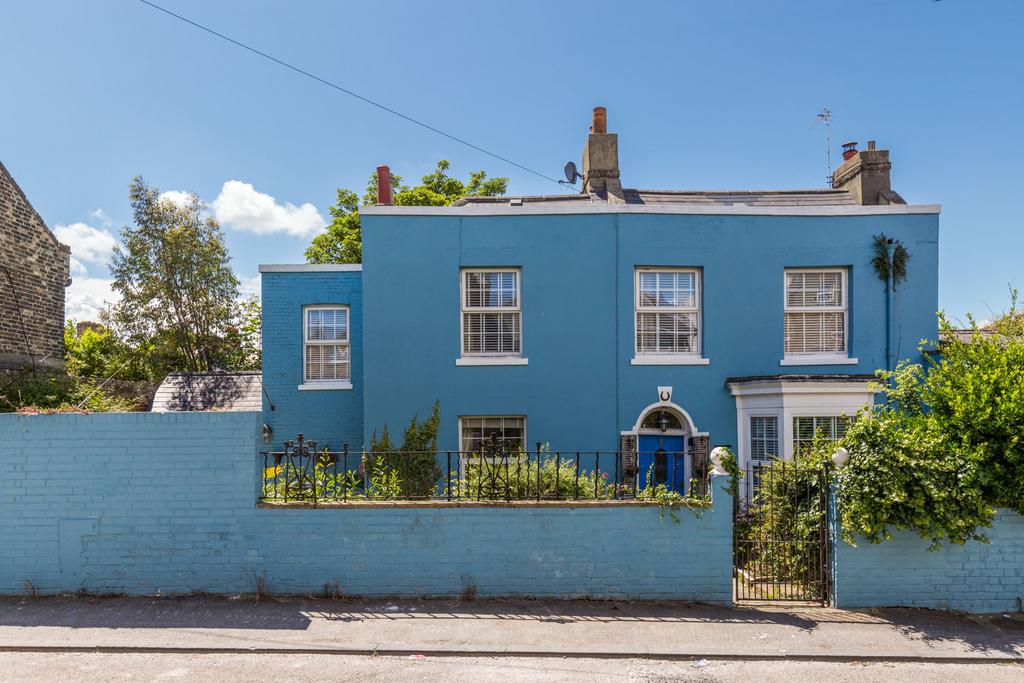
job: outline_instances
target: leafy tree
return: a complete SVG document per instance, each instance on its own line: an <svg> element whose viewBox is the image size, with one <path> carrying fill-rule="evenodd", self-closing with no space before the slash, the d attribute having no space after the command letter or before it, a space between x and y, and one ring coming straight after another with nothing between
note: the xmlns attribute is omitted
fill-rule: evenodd
<svg viewBox="0 0 1024 683"><path fill-rule="evenodd" d="M239 371L255 371L261 369L261 303L257 297L252 296L248 299L238 302L235 308L234 321L227 327L226 342L227 350L224 360L224 369Z"/></svg>
<svg viewBox="0 0 1024 683"><path fill-rule="evenodd" d="M113 286L122 299L105 318L133 348L153 343L153 362L175 370L206 371L223 364L230 351L227 335L234 318L239 284L230 267L222 232L216 220L206 214L206 206L192 193L183 205L161 198L158 190L150 186L140 177L136 177L129 188L135 226L125 226L121 232L122 246L115 248L112 262Z"/></svg>
<svg viewBox="0 0 1024 683"><path fill-rule="evenodd" d="M146 362L146 354L142 352L150 347L149 343L141 349L133 349L113 334L111 330L100 325L94 324L87 324L79 335L74 321L68 320L64 329L65 359L64 369L72 377L104 379L116 375L118 379L156 381L162 378L153 375L152 369Z"/></svg>
<svg viewBox="0 0 1024 683"><path fill-rule="evenodd" d="M940 315L943 343L938 354L930 354L927 366L903 362L892 372L879 373L884 383L879 388L886 400L861 413L841 441L852 457L838 477L838 497L846 536L861 535L874 543L890 537L889 527L915 530L937 547L943 539L956 543L985 538L978 528L990 526L996 506L1005 506L1024 514L1024 343L1015 291L1010 312L983 332L976 326L972 340L966 343L955 336L948 320Z"/></svg>
<svg viewBox="0 0 1024 683"><path fill-rule="evenodd" d="M437 435L440 422L440 402L434 402L430 418L418 423L416 415L412 417L404 433L401 448L394 447L387 425L383 428L380 438L374 435L371 441L371 453L368 467L374 478L384 472L396 478L402 495L411 498L423 498L433 494L442 472L437 460Z"/></svg>
<svg viewBox="0 0 1024 683"><path fill-rule="evenodd" d="M421 185L411 186L402 185L400 176L392 175L394 204L405 206L446 206L465 196L499 196L506 192L509 179L502 177L488 179L485 171L472 172L468 181L463 182L448 175L449 162L441 159L433 173L423 176ZM359 214L359 197L355 192L345 189L337 189L337 204L329 209L333 220L324 232L314 238L305 254L308 263L362 263L361 225ZM372 174L362 201L362 205L373 205L377 200L377 176Z"/></svg>

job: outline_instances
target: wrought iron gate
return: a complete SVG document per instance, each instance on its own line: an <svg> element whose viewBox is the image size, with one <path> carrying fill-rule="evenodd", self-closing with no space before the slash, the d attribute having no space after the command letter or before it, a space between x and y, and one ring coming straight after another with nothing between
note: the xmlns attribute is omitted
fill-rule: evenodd
<svg viewBox="0 0 1024 683"><path fill-rule="evenodd" d="M737 601L814 602L827 605L830 601L830 537L829 468L799 468L782 460L753 466L744 473L735 502L733 532L734 593Z"/></svg>

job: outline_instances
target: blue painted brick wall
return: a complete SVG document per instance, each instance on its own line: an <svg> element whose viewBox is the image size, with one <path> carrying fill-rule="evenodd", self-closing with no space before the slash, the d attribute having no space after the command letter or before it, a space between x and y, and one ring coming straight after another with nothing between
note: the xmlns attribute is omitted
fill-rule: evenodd
<svg viewBox="0 0 1024 683"><path fill-rule="evenodd" d="M352 595L456 595L472 585L480 596L630 597L648 599L688 599L723 604L731 603L731 499L721 477L715 481L715 505L698 516L682 511L677 524L654 507L550 508L258 509L258 417L250 413L134 414L0 416L0 593L22 592L27 580L44 593L84 589L134 594L253 591L257 575L275 592L310 592L333 583Z"/></svg>
<svg viewBox="0 0 1024 683"><path fill-rule="evenodd" d="M299 432L323 445L338 451L346 440L356 452L362 447L363 423L363 341L362 272L263 272L262 276L263 336L263 381L266 394L263 398L264 422L273 428L272 448L279 449L285 439L294 439ZM351 373L353 390L299 391L298 386L303 383L303 306L318 304L344 304L350 307Z"/></svg>
<svg viewBox="0 0 1024 683"><path fill-rule="evenodd" d="M893 540L876 544L860 541L856 547L837 540L834 553L835 606L846 608L902 606L950 609L971 612L1000 612L1021 610L1024 599L1024 517L1012 511L999 509L992 528L982 530L990 540L989 544L971 541L962 546L946 545L934 552L928 550L928 543L912 532L895 532Z"/></svg>

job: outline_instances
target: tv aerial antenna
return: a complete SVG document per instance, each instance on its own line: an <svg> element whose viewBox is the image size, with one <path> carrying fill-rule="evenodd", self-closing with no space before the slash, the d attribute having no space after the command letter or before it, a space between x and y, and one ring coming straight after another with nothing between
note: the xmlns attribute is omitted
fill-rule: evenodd
<svg viewBox="0 0 1024 683"><path fill-rule="evenodd" d="M829 188L834 188L834 180L832 170L830 147L830 132L831 110L825 106L816 116L815 120L812 122L811 127L822 124L824 131L826 155L827 167L826 181Z"/></svg>

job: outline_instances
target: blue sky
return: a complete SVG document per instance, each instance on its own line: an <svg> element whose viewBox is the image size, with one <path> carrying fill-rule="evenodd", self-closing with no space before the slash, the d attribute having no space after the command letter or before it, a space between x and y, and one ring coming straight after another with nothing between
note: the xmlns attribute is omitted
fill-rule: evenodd
<svg viewBox="0 0 1024 683"><path fill-rule="evenodd" d="M578 160L593 105L608 107L609 129L620 134L620 162L626 187L710 189L822 187L826 178L822 131L809 126L823 105L833 110L833 160L843 141L875 139L892 154L894 188L911 203L942 203L940 305L957 317L969 311L983 318L1007 306L1009 285L1024 286L1024 219L1020 210L1024 57L1018 49L1024 2L963 0L659 2L377 3L159 0L172 10L553 177L559 177L565 160ZM420 177L444 157L460 177L477 168L512 178L510 193L559 193L559 187L338 93L180 23L133 0L93 2L44 1L5 4L0 31L0 63L4 80L0 156L47 222L73 245L76 264L68 312L82 318L108 297L107 257L117 231L128 219L127 186L137 173L166 191L193 191L218 208L239 278L253 284L261 262L298 262L341 186L361 190L375 165L388 162L403 177Z"/></svg>

